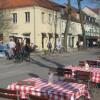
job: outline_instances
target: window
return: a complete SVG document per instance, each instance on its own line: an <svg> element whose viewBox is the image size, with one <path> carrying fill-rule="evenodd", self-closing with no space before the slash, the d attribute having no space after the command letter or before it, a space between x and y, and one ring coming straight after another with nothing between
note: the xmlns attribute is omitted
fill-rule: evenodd
<svg viewBox="0 0 100 100"><path fill-rule="evenodd" d="M95 18L93 16L92 22L95 23Z"/></svg>
<svg viewBox="0 0 100 100"><path fill-rule="evenodd" d="M51 24L52 19L52 15L50 13L49 15L49 24Z"/></svg>
<svg viewBox="0 0 100 100"><path fill-rule="evenodd" d="M86 16L86 21L89 22L90 16Z"/></svg>
<svg viewBox="0 0 100 100"><path fill-rule="evenodd" d="M43 12L41 13L42 17L42 23L44 23L44 19L45 15L44 17L45 13Z"/></svg>
<svg viewBox="0 0 100 100"><path fill-rule="evenodd" d="M93 17L91 17L90 20L91 24L93 20Z"/></svg>
<svg viewBox="0 0 100 100"><path fill-rule="evenodd" d="M30 12L25 12L25 22L30 22Z"/></svg>
<svg viewBox="0 0 100 100"><path fill-rule="evenodd" d="M68 46L71 47L72 47L72 37L70 35L68 40L69 42Z"/></svg>
<svg viewBox="0 0 100 100"><path fill-rule="evenodd" d="M23 33L23 34L25 41L26 44L30 44L30 34L32 33Z"/></svg>
<svg viewBox="0 0 100 100"><path fill-rule="evenodd" d="M12 14L13 18L13 23L17 23L17 13L14 13Z"/></svg>

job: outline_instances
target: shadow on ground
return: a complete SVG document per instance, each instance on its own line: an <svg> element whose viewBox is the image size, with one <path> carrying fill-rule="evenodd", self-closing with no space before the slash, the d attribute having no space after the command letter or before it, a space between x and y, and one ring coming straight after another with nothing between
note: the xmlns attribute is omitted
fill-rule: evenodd
<svg viewBox="0 0 100 100"><path fill-rule="evenodd" d="M40 55L38 55L39 57L45 61L50 63L55 65L54 66L54 67L64 67L64 65L55 61L52 60L47 58ZM48 65L41 62L35 59L31 58L30 61L30 62L35 64L41 67L44 67L49 68L50 64L48 67ZM53 67L53 66L52 66L52 67Z"/></svg>
<svg viewBox="0 0 100 100"><path fill-rule="evenodd" d="M32 77L40 77L36 74L32 73L28 73L29 76Z"/></svg>

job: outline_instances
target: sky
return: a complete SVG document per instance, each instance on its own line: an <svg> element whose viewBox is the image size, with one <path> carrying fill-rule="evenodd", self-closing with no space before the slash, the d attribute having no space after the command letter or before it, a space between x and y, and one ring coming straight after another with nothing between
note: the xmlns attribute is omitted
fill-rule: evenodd
<svg viewBox="0 0 100 100"><path fill-rule="evenodd" d="M81 1L81 4L82 8L86 6L93 8L96 8L97 6L97 4L92 2L90 1L92 0L85 0ZM68 1L66 0L51 0L60 4L64 4ZM71 4L75 7L77 8L77 0L71 0ZM99 1L100 4L100 1L98 0L96 1ZM100 5L99 6L100 8Z"/></svg>

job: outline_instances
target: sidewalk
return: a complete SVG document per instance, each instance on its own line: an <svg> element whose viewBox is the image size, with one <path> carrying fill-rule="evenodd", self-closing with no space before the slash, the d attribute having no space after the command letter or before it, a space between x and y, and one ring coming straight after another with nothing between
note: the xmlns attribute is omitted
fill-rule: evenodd
<svg viewBox="0 0 100 100"><path fill-rule="evenodd" d="M38 51L31 53L31 56L41 55L46 56L68 56L74 54L88 51L92 50L96 50L100 49L100 48L90 48L82 49L82 47L79 51L77 48L68 48L67 52L59 53L58 52L49 54L47 52L46 54L42 51Z"/></svg>

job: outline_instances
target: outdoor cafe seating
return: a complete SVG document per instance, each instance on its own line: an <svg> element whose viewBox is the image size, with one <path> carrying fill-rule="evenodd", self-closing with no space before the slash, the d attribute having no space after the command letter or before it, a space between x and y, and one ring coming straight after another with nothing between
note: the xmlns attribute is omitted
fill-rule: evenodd
<svg viewBox="0 0 100 100"><path fill-rule="evenodd" d="M50 84L49 85L48 80L40 78L33 77L31 78L30 78L17 82L12 83L8 85L7 89L11 90L15 90L20 91L20 95L21 99L26 99L28 100L30 98L37 98L35 99L31 99L34 100L43 100L43 99L38 99L42 97L45 99L44 100L74 100L78 99L82 96L84 96L84 97L89 99L90 97L89 92L86 85L81 83L80 84L78 83L69 82L59 81L55 81L54 83Z"/></svg>
<svg viewBox="0 0 100 100"><path fill-rule="evenodd" d="M86 71L85 67L77 66L78 65L73 66L69 65L71 66L65 66L65 69L71 69L73 73L77 70L81 71L90 72L91 72L91 81L96 83L100 83L100 68L93 67L89 67L88 71L87 69ZM65 73L65 77L68 77L66 75ZM74 77L74 75L71 76Z"/></svg>
<svg viewBox="0 0 100 100"><path fill-rule="evenodd" d="M85 66L73 66L69 65L71 66L65 66L65 69L71 69L74 74L72 74L72 77L75 77L75 73L78 71L80 71L82 75L82 72L89 73L91 73L91 75L88 75L90 76L90 80L92 84L93 89L96 90L94 89L99 87L98 84L100 84L100 68L92 67L92 66L87 69L86 70ZM65 74L65 76L64 74L65 78L69 77ZM79 76L80 78L80 75L76 75ZM88 76L86 77L88 78Z"/></svg>
<svg viewBox="0 0 100 100"><path fill-rule="evenodd" d="M99 67L100 65L100 60L86 60L84 61L79 61L79 66L83 67L84 65L85 67L85 62L87 62L88 63L90 67Z"/></svg>
<svg viewBox="0 0 100 100"><path fill-rule="evenodd" d="M8 100L8 99L13 100L20 100L20 98L19 91L15 90L6 89L2 88L0 88L0 98L3 98L1 99L6 98Z"/></svg>

